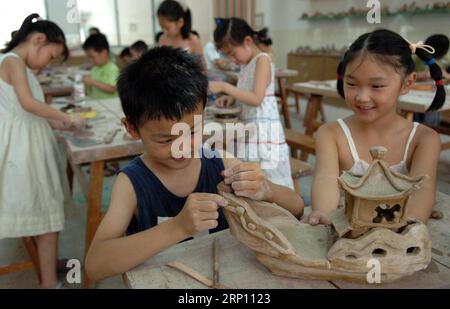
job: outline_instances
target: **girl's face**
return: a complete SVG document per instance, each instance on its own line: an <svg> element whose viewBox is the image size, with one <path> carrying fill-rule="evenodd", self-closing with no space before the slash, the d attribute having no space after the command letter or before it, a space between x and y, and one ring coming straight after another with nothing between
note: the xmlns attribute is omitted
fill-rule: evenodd
<svg viewBox="0 0 450 309"><path fill-rule="evenodd" d="M404 77L403 73L399 72L391 65L384 63L369 55L362 58L360 57L356 58L347 65L344 77L344 84L345 100L356 116L359 120L367 123L372 122L384 116L396 114L397 102L398 97L407 93L413 85L416 77L416 73L412 73L408 76Z"/></svg>
<svg viewBox="0 0 450 309"><path fill-rule="evenodd" d="M34 70L41 70L47 66L51 61L60 57L61 57L64 51L64 48L62 44L54 43L48 43L44 34L39 33L35 35L31 38L31 49L28 55L27 63L30 68Z"/></svg>
<svg viewBox="0 0 450 309"><path fill-rule="evenodd" d="M249 63L254 56L254 49L252 48L254 44L253 40L249 37L246 37L241 45L235 46L231 44L226 44L222 47L221 51L232 61L239 65L244 65Z"/></svg>
<svg viewBox="0 0 450 309"><path fill-rule="evenodd" d="M180 20L175 21L171 21L167 18L163 16L158 16L158 21L161 28L169 37L175 37L179 35L184 24L184 22L183 18L178 19Z"/></svg>

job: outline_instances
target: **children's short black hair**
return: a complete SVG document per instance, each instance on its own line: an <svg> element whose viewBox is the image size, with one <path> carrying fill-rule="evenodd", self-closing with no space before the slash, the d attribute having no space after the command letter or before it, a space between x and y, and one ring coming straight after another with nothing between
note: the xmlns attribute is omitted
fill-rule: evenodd
<svg viewBox="0 0 450 309"><path fill-rule="evenodd" d="M384 29L377 29L375 31L361 35L347 50L338 66L337 72L338 78L337 85L337 89L340 95L345 98L343 78L348 64L359 56L371 55L377 59L394 67L400 74L409 75L415 71L415 65L412 56L412 51L409 43L398 34L392 31ZM436 84L436 94L428 111L436 110L442 107L445 102L446 94L444 86L442 82L442 72L440 68L433 60L433 55L418 47L415 52L418 57L425 62L429 62L430 73L432 77L436 82L441 82Z"/></svg>
<svg viewBox="0 0 450 309"><path fill-rule="evenodd" d="M166 18L170 21L175 22L183 18L184 24L181 30L181 34L184 39L188 39L191 33L192 27L192 19L190 9L188 8L185 9L178 1L172 0L164 0L160 5L157 11L157 16Z"/></svg>
<svg viewBox="0 0 450 309"><path fill-rule="evenodd" d="M82 47L84 51L91 49L95 50L97 52L102 52L103 50L107 50L109 54L110 49L108 41L105 35L103 34L93 34L88 37L84 43Z"/></svg>
<svg viewBox="0 0 450 309"><path fill-rule="evenodd" d="M264 45L268 38L268 28L263 28L262 30L258 31L253 30L251 26L244 20L240 18L233 17L231 18L214 18L217 26L214 32L214 39L217 49L219 50L225 46L226 44L230 44L234 46L242 45L244 41L247 36L251 37L254 41L256 43L262 42Z"/></svg>
<svg viewBox="0 0 450 309"><path fill-rule="evenodd" d="M185 50L164 46L152 48L137 61L125 68L118 78L117 88L126 118L135 129L139 129L145 121L160 119L180 120L184 115L194 112L200 103L206 106L207 98L208 81L199 57L188 53Z"/></svg>
<svg viewBox="0 0 450 309"><path fill-rule="evenodd" d="M127 48L124 48L121 52L119 56L120 58L129 57L131 56L130 48L129 47L125 47Z"/></svg>
<svg viewBox="0 0 450 309"><path fill-rule="evenodd" d="M140 40L138 41L137 41L130 46L130 49L134 49L135 50L143 53L147 51L148 50L148 46L144 41Z"/></svg>
<svg viewBox="0 0 450 309"><path fill-rule="evenodd" d="M34 13L25 18L19 30L13 32L12 35L11 41L6 44L6 48L1 52L5 53L9 52L19 45L20 43L25 42L30 34L37 33L43 33L49 43L61 44L63 47L63 52L64 60L68 60L67 59L69 55L69 50L66 44L66 41L64 33L60 27L56 24L50 21L42 20L38 14Z"/></svg>
<svg viewBox="0 0 450 309"><path fill-rule="evenodd" d="M449 39L446 35L442 34L437 34L431 36L426 39L425 44L428 45L432 46L435 50L435 52L434 56L436 59L440 59L444 57L447 53L449 51L450 43Z"/></svg>
<svg viewBox="0 0 450 309"><path fill-rule="evenodd" d="M99 28L95 27L91 27L90 29L89 27L89 32L95 32L95 34L101 34L101 30L100 32Z"/></svg>

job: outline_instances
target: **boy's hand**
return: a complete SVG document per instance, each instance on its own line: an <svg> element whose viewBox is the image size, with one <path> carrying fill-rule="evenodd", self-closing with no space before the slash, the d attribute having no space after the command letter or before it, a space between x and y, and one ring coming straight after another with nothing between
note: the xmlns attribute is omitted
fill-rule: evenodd
<svg viewBox="0 0 450 309"><path fill-rule="evenodd" d="M319 225L317 224L327 225L331 224L330 219L330 218L325 212L317 210L314 210L305 218L300 221L303 223L307 223L311 225Z"/></svg>
<svg viewBox="0 0 450 309"><path fill-rule="evenodd" d="M231 168L224 171L223 174L225 184L229 184L234 191L235 195L249 198L253 200L262 201L271 201L273 193L270 182L266 178L258 163L241 163Z"/></svg>
<svg viewBox="0 0 450 309"><path fill-rule="evenodd" d="M188 197L184 206L180 213L175 218L178 222L180 227L185 231L188 236L193 236L203 231L216 228L219 225L217 220L219 217L218 208L227 206L228 202L224 197L215 194L201 193L193 193Z"/></svg>
<svg viewBox="0 0 450 309"><path fill-rule="evenodd" d="M92 76L84 76L83 80L86 86L89 86L87 87L93 86L94 82L94 80L90 77Z"/></svg>

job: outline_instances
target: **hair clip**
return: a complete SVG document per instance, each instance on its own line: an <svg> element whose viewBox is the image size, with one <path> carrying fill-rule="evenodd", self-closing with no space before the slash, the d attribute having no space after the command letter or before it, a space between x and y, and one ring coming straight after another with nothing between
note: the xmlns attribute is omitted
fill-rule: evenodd
<svg viewBox="0 0 450 309"><path fill-rule="evenodd" d="M34 23L38 22L39 21L43 21L43 18L39 16L34 18L33 18L31 22Z"/></svg>
<svg viewBox="0 0 450 309"><path fill-rule="evenodd" d="M423 62L428 66L430 66L436 63L436 59L434 57L428 61Z"/></svg>
<svg viewBox="0 0 450 309"><path fill-rule="evenodd" d="M445 81L446 80L443 79L439 80L435 82L436 86L444 86L445 85Z"/></svg>
<svg viewBox="0 0 450 309"><path fill-rule="evenodd" d="M222 25L225 21L225 19L223 18L215 18L215 22L217 26L218 26Z"/></svg>
<svg viewBox="0 0 450 309"><path fill-rule="evenodd" d="M337 75L337 80L343 80L343 76L341 75Z"/></svg>
<svg viewBox="0 0 450 309"><path fill-rule="evenodd" d="M416 50L418 49L422 49L431 54L433 54L435 53L435 49L431 46L430 45L426 45L421 41L420 41L416 43L412 43L405 39L405 41L409 43L409 46L411 50L412 54L416 54Z"/></svg>

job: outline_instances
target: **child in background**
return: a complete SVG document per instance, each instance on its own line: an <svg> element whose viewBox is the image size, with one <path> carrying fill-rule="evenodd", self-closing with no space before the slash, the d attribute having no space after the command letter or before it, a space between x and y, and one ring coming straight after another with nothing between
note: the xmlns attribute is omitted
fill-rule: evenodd
<svg viewBox="0 0 450 309"><path fill-rule="evenodd" d="M343 170L360 177L366 172L371 161L369 149L374 146L382 146L389 150L385 158L392 170L412 177L428 175L427 179L420 190L414 192L408 203L409 211L408 216L426 223L434 206L436 190L436 170L440 153L440 137L435 131L425 126L411 122L397 114L397 101L399 96L404 95L414 86L416 74L412 55L416 54L422 61L429 62L434 56L427 51L429 47L422 44L411 44L396 33L382 29L360 36L349 48L338 67L338 91L355 114L345 119L323 125L318 132L316 142L316 167L312 190L313 211L307 220L310 224L328 224L330 215L338 206L340 198L337 178ZM430 65L430 73L436 84L436 94L431 106L431 110L440 108L445 100L445 90L443 86L442 73L438 65L435 63Z"/></svg>
<svg viewBox="0 0 450 309"><path fill-rule="evenodd" d="M151 50L136 62L125 69L119 78L118 89L125 115L124 123L131 135L144 143L145 153L131 162L118 176L113 188L110 207L98 229L86 258L86 270L90 278L96 280L124 272L135 267L169 247L205 231L216 232L228 227L221 208L226 207L227 201L217 194L217 185L223 181L233 187L235 195L274 202L299 217L303 211L302 199L292 190L272 183L265 178L257 164L241 163L236 159L205 155L205 149L200 158L191 156L202 149L193 149L195 138L202 138L204 109L206 104L208 82L199 59L182 50L169 47L160 47ZM173 124L186 123L195 132L181 137L172 133ZM190 145L190 154L180 160L177 152L185 153L178 147L173 147L179 138L183 139L183 147Z"/></svg>
<svg viewBox="0 0 450 309"><path fill-rule="evenodd" d="M130 50L133 60L135 61L141 57L144 53L148 51L148 46L145 42L140 40L134 43L130 46Z"/></svg>
<svg viewBox="0 0 450 309"><path fill-rule="evenodd" d="M25 19L21 27L8 44L0 57L0 229L0 239L26 237L33 236L37 246L41 273L40 284L41 288L54 288L59 286L56 271L58 234L64 227L64 203L71 201L66 174L64 168L64 160L59 150L52 128L63 130L81 128L85 122L78 117L74 118L49 106L44 103L44 95L37 79L31 70L43 70L52 60L63 56L67 59L68 53L64 33L54 22L41 20L38 14L32 14Z"/></svg>
<svg viewBox="0 0 450 309"><path fill-rule="evenodd" d="M277 102L274 93L274 69L271 57L267 54L260 51L258 47L259 37L267 35L267 28L257 33L243 20L239 18L231 18L220 21L214 33L214 38L217 48L237 63L244 66L241 71L237 87L224 82L210 82L209 88L212 93L224 93L228 95L218 99L217 106L230 106L236 100L242 104L240 119L245 124L255 124L257 128L257 158L251 150L254 145L244 140L238 140L238 147L245 147L246 151L244 161L254 160L260 162L261 166L269 180L278 184L293 188L290 166L290 156L279 114Z"/></svg>
<svg viewBox="0 0 450 309"><path fill-rule="evenodd" d="M172 0L165 0L160 5L157 12L158 21L160 26L164 32L160 37L158 41L158 46L170 46L184 49L191 53L199 56L204 62L203 55L203 48L199 37L192 32L192 26L191 13L189 8L183 8L179 2Z"/></svg>
<svg viewBox="0 0 450 309"><path fill-rule="evenodd" d="M110 51L108 42L106 38L103 34L93 34L83 43L83 49L88 57L92 62L94 66L91 71L90 76L85 76L84 81L89 96L93 99L105 99L117 97L116 84L119 71L117 65L110 61L109 55Z"/></svg>
<svg viewBox="0 0 450 309"><path fill-rule="evenodd" d="M134 62L134 60L129 47L127 47L123 49L120 54L119 57L121 63L120 67L122 68Z"/></svg>

